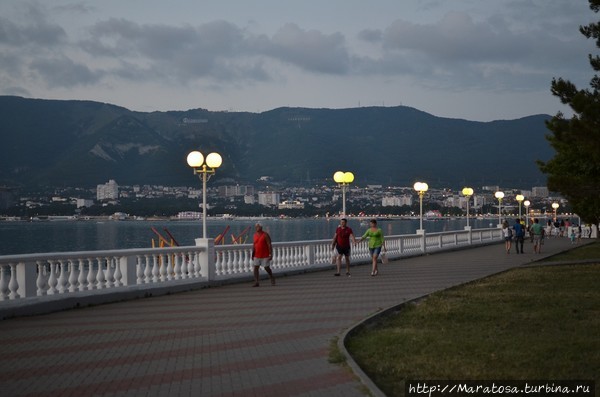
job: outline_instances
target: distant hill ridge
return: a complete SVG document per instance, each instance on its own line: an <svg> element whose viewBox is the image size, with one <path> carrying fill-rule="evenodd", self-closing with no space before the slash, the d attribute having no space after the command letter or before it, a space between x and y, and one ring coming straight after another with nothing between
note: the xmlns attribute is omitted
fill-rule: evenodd
<svg viewBox="0 0 600 397"><path fill-rule="evenodd" d="M250 183L264 175L292 183L303 183L309 180L330 179L336 170L354 171L357 185L372 183L410 185L416 180L423 180L433 186L494 185L525 188L545 184L545 177L537 168L535 160L548 160L554 152L545 139L547 132L544 122L550 115L534 115L520 119L482 122L437 117L410 107L370 107L342 109L280 108L261 113L235 112L216 112L200 109L160 112L135 112L118 106L90 101L29 99L11 96L0 96L0 184L12 186L94 186L113 178L123 185L138 184L193 185L197 183L185 161L188 152L197 148L203 152L218 151L223 157L223 165L214 180L231 178L242 183Z"/></svg>

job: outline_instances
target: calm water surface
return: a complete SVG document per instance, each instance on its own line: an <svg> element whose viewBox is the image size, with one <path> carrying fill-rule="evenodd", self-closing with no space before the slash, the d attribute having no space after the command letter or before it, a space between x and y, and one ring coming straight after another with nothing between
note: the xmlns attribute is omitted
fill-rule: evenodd
<svg viewBox="0 0 600 397"><path fill-rule="evenodd" d="M181 246L194 245L194 239L200 237L202 229L201 221L107 221L88 220L84 221L0 222L0 255L53 252L101 250L151 247L153 238L157 242L157 236L152 230L152 226L167 239L166 228ZM334 219L260 219L265 229L270 233L274 242L327 239L332 238L339 221ZM247 236L251 236L256 219L209 219L207 223L209 237L215 237L229 228L225 238L226 243L231 243L233 235L237 236L250 226L249 232ZM380 220L379 225L387 235L413 234L419 227L419 220ZM437 232L463 229L466 224L466 219L449 219L430 221L424 220L424 228L429 232ZM350 219L348 223L358 238L368 228L368 224ZM470 223L473 228L485 228L497 222L487 219L483 220L471 219Z"/></svg>

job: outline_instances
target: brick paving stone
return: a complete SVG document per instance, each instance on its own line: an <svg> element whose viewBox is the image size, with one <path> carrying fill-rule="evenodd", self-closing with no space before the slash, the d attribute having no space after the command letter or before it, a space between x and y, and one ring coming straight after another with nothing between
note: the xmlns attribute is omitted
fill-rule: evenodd
<svg viewBox="0 0 600 397"><path fill-rule="evenodd" d="M501 244L403 259L380 266L379 275L371 278L369 265L354 266L351 277L331 277L331 270L278 278L276 287L263 282L259 288L251 288L247 282L177 294L85 308L44 315L0 320L0 389L3 397L40 396L293 396L365 396L367 391L361 380L347 369L327 362L330 343L355 324L375 313L436 291L471 281L515 267L528 264L533 260L572 248L568 239L549 239L544 246L544 255L506 255Z"/></svg>

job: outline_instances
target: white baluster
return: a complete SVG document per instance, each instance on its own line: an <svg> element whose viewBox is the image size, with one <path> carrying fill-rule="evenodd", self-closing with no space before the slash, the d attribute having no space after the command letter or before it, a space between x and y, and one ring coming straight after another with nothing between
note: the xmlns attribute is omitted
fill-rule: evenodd
<svg viewBox="0 0 600 397"><path fill-rule="evenodd" d="M87 290L87 275L85 265L85 261L83 258L79 258L78 263L78 287L79 291L83 291Z"/></svg>
<svg viewBox="0 0 600 397"><path fill-rule="evenodd" d="M233 254L234 254L233 260L232 263L231 273L230 274L238 273L239 271L240 261L241 251L239 250L234 250Z"/></svg>
<svg viewBox="0 0 600 397"><path fill-rule="evenodd" d="M58 281L56 273L56 268L58 264L51 262L49 263L50 267L50 273L48 281L48 286L49 288L47 292L49 295L53 295L58 293L58 291L56 287L58 283Z"/></svg>
<svg viewBox="0 0 600 397"><path fill-rule="evenodd" d="M155 259L155 255L149 256L150 255L145 255L144 282L145 283L150 283L152 280L152 264Z"/></svg>
<svg viewBox="0 0 600 397"><path fill-rule="evenodd" d="M144 283L144 263L143 258L145 258L141 255L137 255L136 271L137 281L136 279L136 284L140 284Z"/></svg>
<svg viewBox="0 0 600 397"><path fill-rule="evenodd" d="M215 267L215 275L217 275L217 276L222 274L223 263L224 255L223 251L218 251L216 252Z"/></svg>
<svg viewBox="0 0 600 397"><path fill-rule="evenodd" d="M171 269L170 266L170 255L168 254L163 254L165 255L161 255L161 260L159 270L160 281L163 282L167 280Z"/></svg>
<svg viewBox="0 0 600 397"><path fill-rule="evenodd" d="M114 269L113 265L114 259L113 257L107 257L105 258L106 264L106 272L105 276L106 280L106 288L110 288L114 287Z"/></svg>
<svg viewBox="0 0 600 397"><path fill-rule="evenodd" d="M0 300L7 300L9 296L9 283L8 278L6 275L7 269L8 271L8 266L2 265L0 265Z"/></svg>
<svg viewBox="0 0 600 397"><path fill-rule="evenodd" d="M194 253L190 253L190 257L193 257L193 274L194 278L200 278L201 274L201 270L199 253L197 252L192 252Z"/></svg>
<svg viewBox="0 0 600 397"><path fill-rule="evenodd" d="M36 292L37 296L42 296L46 295L47 281L46 274L46 267L44 263L40 261L36 261L37 270L37 274L36 283L37 290Z"/></svg>
<svg viewBox="0 0 600 397"><path fill-rule="evenodd" d="M251 250L245 249L244 252L243 266L241 270L243 274L244 273L251 271L252 267Z"/></svg>
<svg viewBox="0 0 600 397"><path fill-rule="evenodd" d="M152 277L152 282L154 282L155 283L159 281L159 276L160 272L159 271L159 262L161 258L157 255L156 254L153 258Z"/></svg>
<svg viewBox="0 0 600 397"><path fill-rule="evenodd" d="M103 289L106 287L105 282L106 284L106 280L105 273L103 268L104 266L104 262L103 264L104 259L100 257L97 257L97 270L96 279L97 283L96 288L99 289Z"/></svg>
<svg viewBox="0 0 600 397"><path fill-rule="evenodd" d="M230 250L226 250L228 251L224 251L224 261L222 271L222 275L225 275L229 274L232 265L233 255L232 251Z"/></svg>
<svg viewBox="0 0 600 397"><path fill-rule="evenodd" d="M78 273L75 267L77 267L76 266L73 260L69 260L69 275L68 282L69 286L68 291L71 292L75 292L78 288Z"/></svg>
<svg viewBox="0 0 600 397"><path fill-rule="evenodd" d="M123 258L115 258L115 271L113 277L114 275L114 286L119 287L119 286L123 286L122 278L121 265L121 259Z"/></svg>
<svg viewBox="0 0 600 397"><path fill-rule="evenodd" d="M57 269L59 270L57 286L57 289L59 293L63 293L67 291L67 282L68 282L66 265L65 260L59 260L59 264L57 264Z"/></svg>
<svg viewBox="0 0 600 397"><path fill-rule="evenodd" d="M20 298L20 294L19 296L18 291L19 285L17 279L17 264L11 263L10 266L10 272L11 276L10 278L9 287L8 285L10 291L9 298L12 299L16 299Z"/></svg>
<svg viewBox="0 0 600 397"><path fill-rule="evenodd" d="M188 271L189 255L185 253L181 253L179 257L179 261L181 262L181 279L186 279L191 277L188 273Z"/></svg>
<svg viewBox="0 0 600 397"><path fill-rule="evenodd" d="M181 262L182 258L182 254L178 253L174 255L173 256L174 263L173 270L174 275L170 278L173 279L178 280L184 278L183 276L182 278L182 267Z"/></svg>
<svg viewBox="0 0 600 397"><path fill-rule="evenodd" d="M93 290L97 289L96 282L97 284L96 277L96 272L94 264L94 260L91 258L87 258L88 265L87 278L87 289L89 290Z"/></svg>

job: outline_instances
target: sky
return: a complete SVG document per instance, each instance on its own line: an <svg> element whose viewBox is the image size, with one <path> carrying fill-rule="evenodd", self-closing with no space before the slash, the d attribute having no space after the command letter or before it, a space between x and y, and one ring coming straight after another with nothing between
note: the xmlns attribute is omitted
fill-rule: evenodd
<svg viewBox="0 0 600 397"><path fill-rule="evenodd" d="M0 0L0 95L16 95L30 98L91 100L110 103L141 112L197 109L261 112L285 106L334 109L373 106L409 106L437 116L482 121L518 118L536 114L571 113L550 91L552 78L562 77L586 89L593 74L587 54L597 54L596 44L579 33L579 26L599 21L586 0L166 0L116 0L80 1L58 0Z"/></svg>

